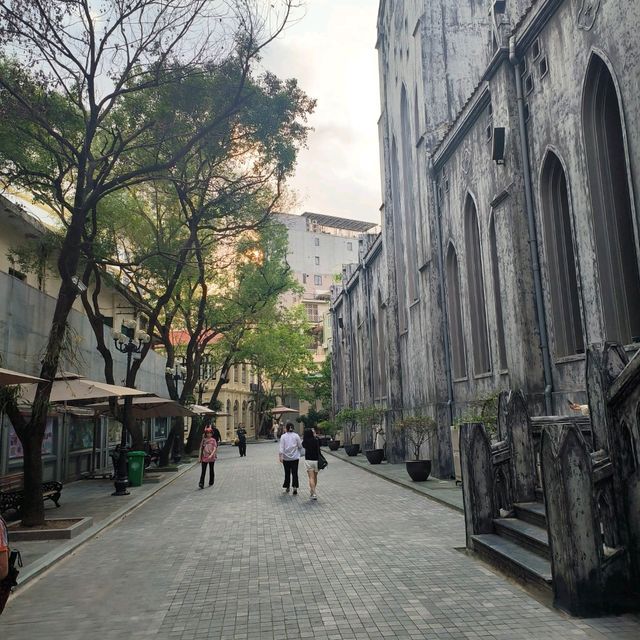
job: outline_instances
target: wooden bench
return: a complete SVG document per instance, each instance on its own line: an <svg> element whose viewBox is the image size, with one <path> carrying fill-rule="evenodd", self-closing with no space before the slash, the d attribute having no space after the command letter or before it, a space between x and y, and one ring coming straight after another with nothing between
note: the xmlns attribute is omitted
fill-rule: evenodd
<svg viewBox="0 0 640 640"><path fill-rule="evenodd" d="M14 510L19 513L23 501L24 491L23 473L8 475L0 478L0 514L10 510ZM58 508L63 486L61 482L51 481L42 483L43 499L53 501Z"/></svg>

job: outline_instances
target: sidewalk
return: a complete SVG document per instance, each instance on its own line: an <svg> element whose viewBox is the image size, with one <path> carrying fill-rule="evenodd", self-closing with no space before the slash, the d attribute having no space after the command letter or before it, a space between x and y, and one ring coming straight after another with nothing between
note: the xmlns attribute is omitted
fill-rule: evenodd
<svg viewBox="0 0 640 640"><path fill-rule="evenodd" d="M328 453L344 461L352 464L394 483L408 488L437 502L460 512L464 512L462 489L454 480L442 480L431 477L425 482L415 482L411 480L407 473L404 463L392 464L385 462L378 465L370 465L365 455L361 453L354 457L347 456L343 448L335 452L323 448L323 453Z"/></svg>
<svg viewBox="0 0 640 640"><path fill-rule="evenodd" d="M191 469L195 463L190 461L179 465L178 470L171 472L154 472L152 467L148 472L149 476L142 486L129 488L130 495L117 497L111 496L114 489L113 480L106 479L82 480L65 484L62 492L59 509L49 501L45 501L45 515L47 519L60 519L89 517L94 520L92 526L71 539L62 540L20 541L12 542L10 534L9 539L10 546L20 551L24 565L20 572L18 588L44 571L55 563L71 553L78 547L95 536L104 529L141 505L159 491Z"/></svg>

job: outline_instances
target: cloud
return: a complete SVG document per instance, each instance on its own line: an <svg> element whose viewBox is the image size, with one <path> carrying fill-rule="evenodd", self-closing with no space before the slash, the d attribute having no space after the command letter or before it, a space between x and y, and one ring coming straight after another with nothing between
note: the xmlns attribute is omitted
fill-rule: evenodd
<svg viewBox="0 0 640 640"><path fill-rule="evenodd" d="M309 0L306 15L288 28L285 32L266 52L263 65L282 77L296 77L303 90L318 100L317 108L309 123L315 130L309 135L308 148L300 153L296 174L290 185L299 195L298 213L306 210L378 222L378 209L381 203L377 127L379 104L377 57L375 46L377 4L369 0Z"/></svg>

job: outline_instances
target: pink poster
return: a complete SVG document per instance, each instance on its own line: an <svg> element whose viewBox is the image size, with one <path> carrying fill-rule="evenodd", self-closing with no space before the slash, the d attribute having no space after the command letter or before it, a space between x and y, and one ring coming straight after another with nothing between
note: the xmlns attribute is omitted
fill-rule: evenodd
<svg viewBox="0 0 640 640"><path fill-rule="evenodd" d="M47 420L42 446L42 455L48 455L53 453L53 428L54 418L50 416ZM9 433L9 459L23 458L23 449L19 439L12 426L10 426Z"/></svg>

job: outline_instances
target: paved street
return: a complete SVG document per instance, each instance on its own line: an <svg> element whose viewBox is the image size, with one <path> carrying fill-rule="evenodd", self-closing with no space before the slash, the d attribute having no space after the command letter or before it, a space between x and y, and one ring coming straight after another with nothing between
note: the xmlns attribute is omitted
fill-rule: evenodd
<svg viewBox="0 0 640 640"><path fill-rule="evenodd" d="M464 523L460 513L337 459L329 457L330 467L321 473L317 502L310 501L304 488L298 496L281 494L281 475L274 444L249 445L247 458L238 458L235 448L224 448L218 463L215 487L198 491L196 469L177 479L120 522L106 530L17 594L0 619L0 636L3 640L144 638L177 639L205 638L242 640L310 638L329 639L398 638L509 638L640 638L639 618L630 616L585 621L571 619L538 603L520 588L457 549L464 546Z"/></svg>

